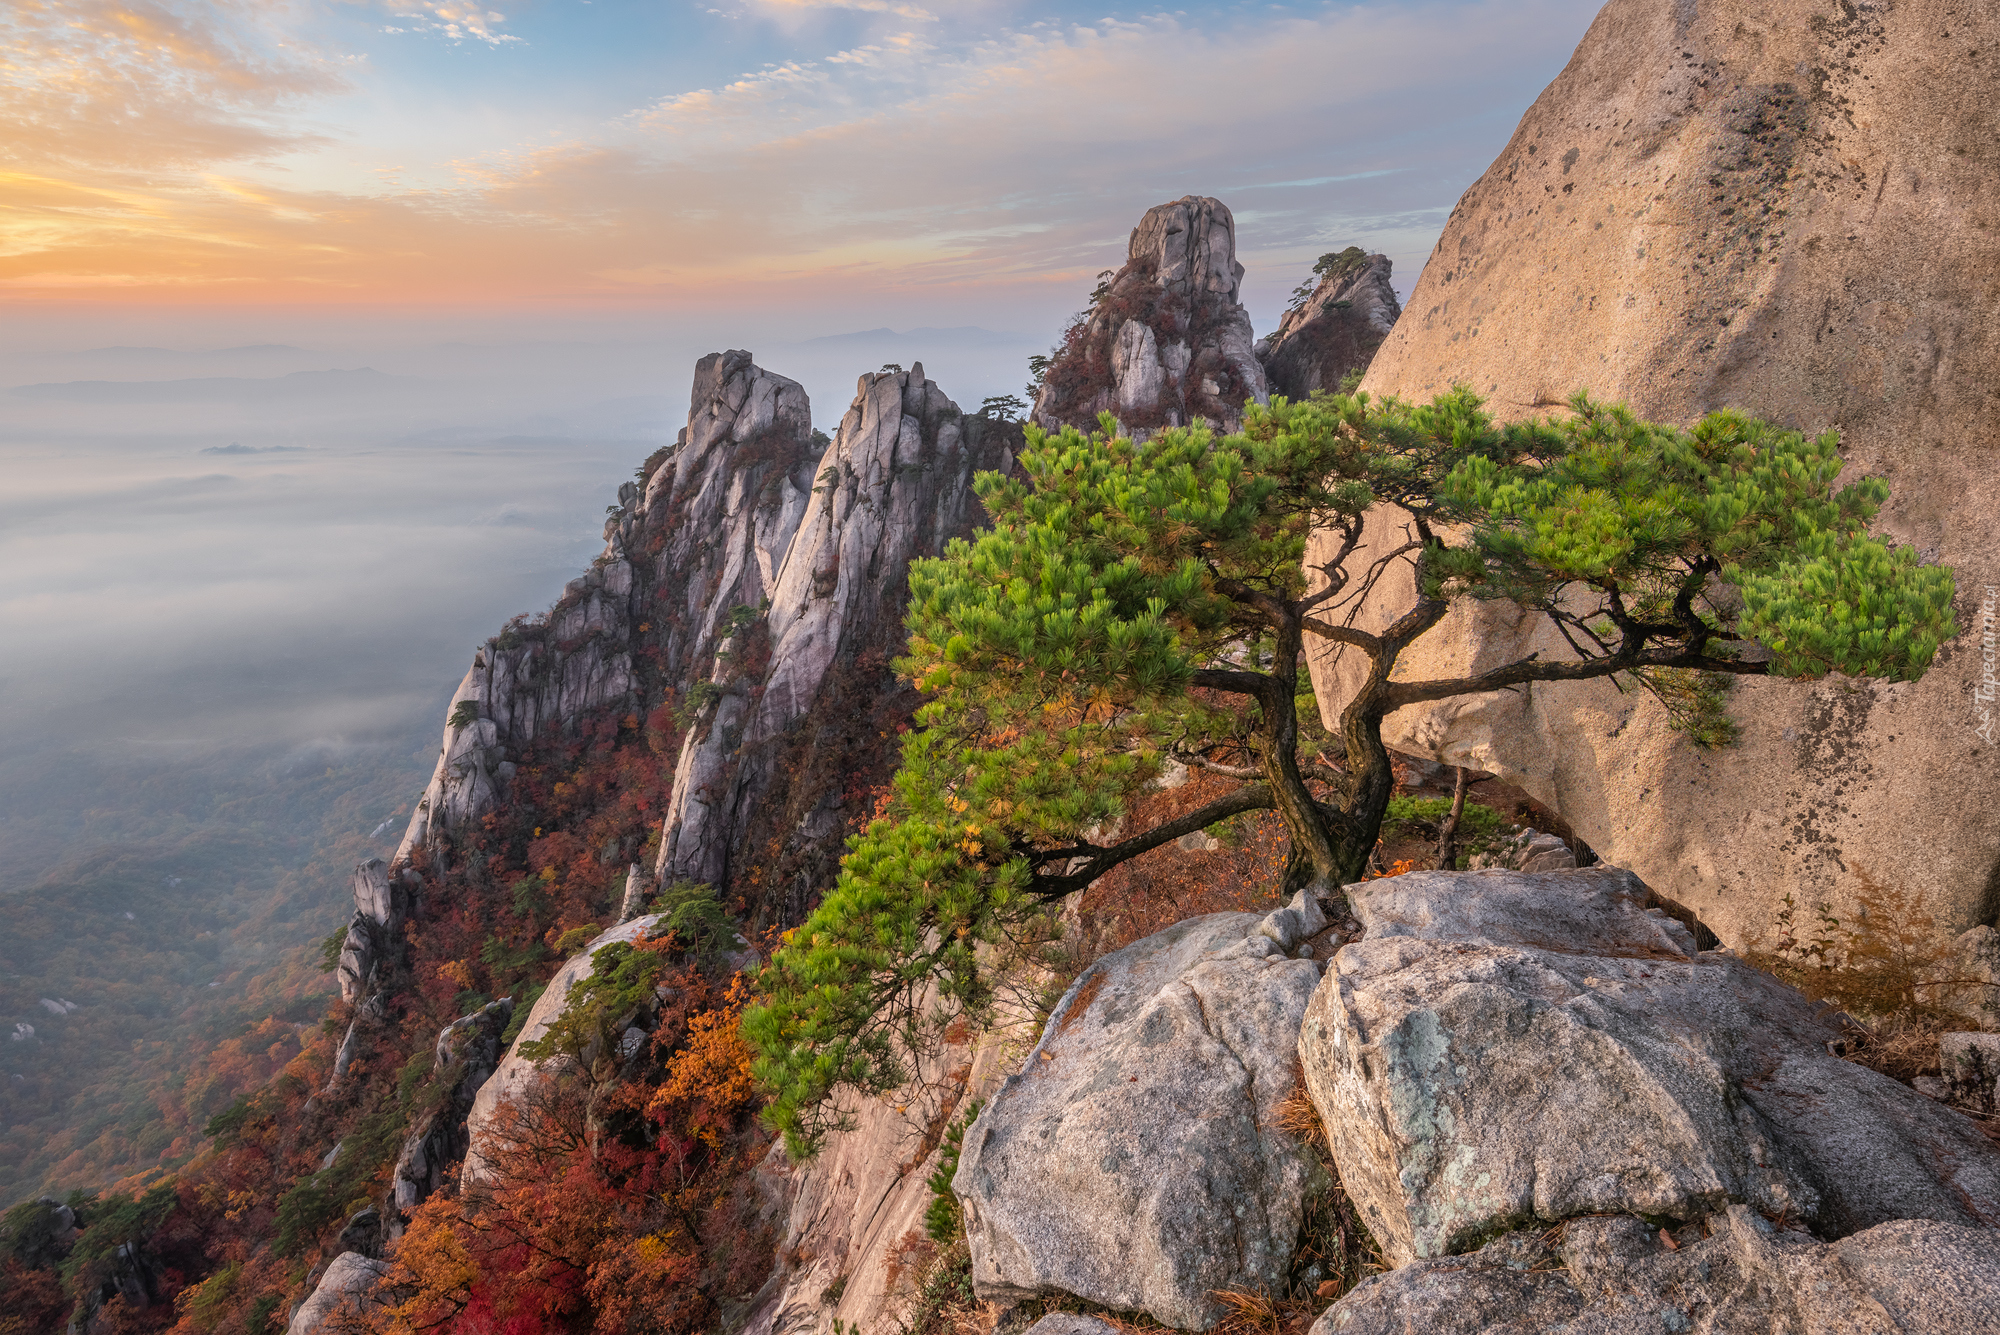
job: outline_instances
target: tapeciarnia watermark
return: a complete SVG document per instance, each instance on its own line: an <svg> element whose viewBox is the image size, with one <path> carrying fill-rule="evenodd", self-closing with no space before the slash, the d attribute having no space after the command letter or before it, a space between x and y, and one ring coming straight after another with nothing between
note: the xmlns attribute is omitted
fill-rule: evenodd
<svg viewBox="0 0 2000 1335"><path fill-rule="evenodd" d="M1996 695L2000 695L2000 585L1987 584L1984 588L1980 617L1980 674L1974 689L1975 710L1980 721L1975 731L1990 745L1995 741L1996 726L1995 707Z"/></svg>

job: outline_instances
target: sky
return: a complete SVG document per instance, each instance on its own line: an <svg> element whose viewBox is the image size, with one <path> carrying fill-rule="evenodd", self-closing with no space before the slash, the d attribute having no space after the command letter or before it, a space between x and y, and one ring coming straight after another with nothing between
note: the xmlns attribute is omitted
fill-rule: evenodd
<svg viewBox="0 0 2000 1335"><path fill-rule="evenodd" d="M1147 206L1188 193L1216 194L1235 210L1262 321L1319 252L1357 243L1392 255L1406 291L1449 209L1574 48L1596 7L1576 0L1419 0L1373 5L1221 4L1167 11L990 0L496 0L498 7L426 0L11 0L0 16L0 293L37 304L336 308L792 318L812 336L907 325L1011 327L1068 313Z"/></svg>
<svg viewBox="0 0 2000 1335"><path fill-rule="evenodd" d="M599 548L602 506L684 419L694 358L732 346L807 384L817 424L834 430L860 372L917 360L963 406L1022 387L1027 355L1048 348L1147 207L1191 193L1219 196L1234 212L1252 322L1265 333L1316 256L1354 243L1389 254L1406 295L1459 195L1491 161L1595 16L1590 0L1416 0L1368 5L1220 4L1167 11L997 0L495 0L7 0L0 12L0 539L0 889L144 819L100 797L82 775L362 746L402 762L436 741L440 712L477 642L514 613L543 608Z"/></svg>

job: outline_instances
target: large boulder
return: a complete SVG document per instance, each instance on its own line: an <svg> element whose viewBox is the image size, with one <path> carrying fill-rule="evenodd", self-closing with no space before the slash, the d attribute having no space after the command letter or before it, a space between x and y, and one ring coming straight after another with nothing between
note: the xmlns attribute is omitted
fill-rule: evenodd
<svg viewBox="0 0 2000 1335"><path fill-rule="evenodd" d="M1825 5L1818 0L1611 0L1487 173L1462 196L1363 389L1422 400L1465 381L1505 420L1557 409L1579 387L1673 423L1732 405L1809 432L1839 427L1851 476L1884 475L1894 488L1878 528L1959 572L1959 636L1920 683L1738 681L1727 699L1743 740L1717 752L1694 748L1646 693L1608 682L1548 685L1405 708L1386 720L1385 741L1403 752L1493 772L1554 810L1596 851L1700 912L1726 943L1740 946L1767 928L1784 895L1853 921L1863 874L1904 888L1952 935L2000 916L2000 790L1990 638L2000 553L2000 464L1992 422L2000 378L2000 322L1991 318L2000 245L1992 204L2000 178L1991 68L2000 44L2000 8L1933 0ZM1538 619L1468 600L1404 656L1398 676L1428 680L1569 648ZM1350 698L1362 660L1315 647L1314 684L1328 718ZM1355 623L1371 631L1408 608L1408 572L1384 580ZM1401 541L1391 516L1373 533Z"/></svg>
<svg viewBox="0 0 2000 1335"><path fill-rule="evenodd" d="M1345 1189L1394 1264L1470 1250L1499 1232L1607 1212L1686 1221L1743 1202L1837 1238L1898 1218L2000 1226L2000 1150L1968 1119L1875 1072L1832 1055L1843 1037L1834 1014L1725 952L1696 952L1691 932L1659 908L1629 871L1595 868L1569 872L1416 873L1349 888L1365 937L1337 952L1308 1012L1298 1044L1308 1089L1327 1129Z"/></svg>
<svg viewBox="0 0 2000 1335"><path fill-rule="evenodd" d="M1033 414L1034 421L1052 431L1066 424L1091 431L1099 413L1110 410L1127 430L1206 423L1229 431L1239 426L1245 401L1267 399L1265 373L1254 352L1250 319L1238 300L1244 269L1235 257L1233 217L1227 207L1214 198L1190 196L1149 209L1131 235L1127 260L1065 336L1045 374Z"/></svg>
<svg viewBox="0 0 2000 1335"><path fill-rule="evenodd" d="M975 1291L983 1298L1006 1300L1064 1293L1121 1310L1144 1310L1171 1327L1206 1330L1224 1315L1216 1290L1278 1291L1297 1245L1311 1163L1292 1139L1272 1125L1278 1105L1294 1086L1293 1056L1302 1017L1320 973L1314 961L1286 958L1261 934L1258 915L1231 912L1189 919L1103 958L1080 975L1054 1011L1019 1074L1009 1077L967 1132L953 1188L964 1204Z"/></svg>
<svg viewBox="0 0 2000 1335"><path fill-rule="evenodd" d="M1827 1246L1738 1204L1674 1234L1627 1215L1580 1218L1559 1229L1508 1233L1471 1255L1415 1263L1363 1283L1328 1309L1311 1329L1314 1335L1513 1335L1559 1330L1575 1335L1617 1335L1644 1330L1708 1335L1967 1335L2000 1333L2000 1232L1929 1221L1888 1222Z"/></svg>
<svg viewBox="0 0 2000 1335"><path fill-rule="evenodd" d="M1378 349L1393 329L1402 309L1391 282L1392 263L1386 255L1365 253L1355 246L1324 258L1319 281L1303 301L1285 312L1276 331L1256 343L1254 351L1266 374L1270 393L1301 401L1317 390L1336 391L1348 374L1366 371Z"/></svg>

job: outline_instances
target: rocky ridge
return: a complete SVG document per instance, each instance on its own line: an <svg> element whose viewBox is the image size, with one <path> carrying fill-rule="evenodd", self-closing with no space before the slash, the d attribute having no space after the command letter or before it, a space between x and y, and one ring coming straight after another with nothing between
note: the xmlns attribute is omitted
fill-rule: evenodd
<svg viewBox="0 0 2000 1335"><path fill-rule="evenodd" d="M680 751L655 872L659 884L681 879L728 886L763 808L779 807L787 825L771 824L777 837L824 844L856 814L844 809L842 785L773 802L770 790L786 743L813 715L822 720L853 714L863 691L879 694L887 685L886 662L901 649L901 621L911 560L939 554L952 538L969 534L983 514L970 485L976 471L1011 469L1021 436L1012 424L963 415L916 363L910 370L862 375L854 400L811 477L810 503L783 510L790 527L774 523L770 536L779 555L757 577L762 594L756 616L746 616L713 647L705 675L707 697ZM811 887L799 885L800 908Z"/></svg>

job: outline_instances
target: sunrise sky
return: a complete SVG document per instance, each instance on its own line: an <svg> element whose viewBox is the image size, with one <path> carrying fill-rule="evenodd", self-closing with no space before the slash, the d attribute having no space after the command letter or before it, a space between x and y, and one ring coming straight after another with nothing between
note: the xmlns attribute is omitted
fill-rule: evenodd
<svg viewBox="0 0 2000 1335"><path fill-rule="evenodd" d="M1415 0L1379 5L1215 4L1166 12L1040 0L496 0L495 6L416 0L7 0L0 26L0 300L17 308L173 306L573 310L769 313L814 334L892 324L1038 326L1069 312L1146 206L1187 193L1217 194L1235 209L1260 331L1316 253L1355 242L1391 253L1406 292L1455 198L1486 165L1588 25L1594 0Z"/></svg>

